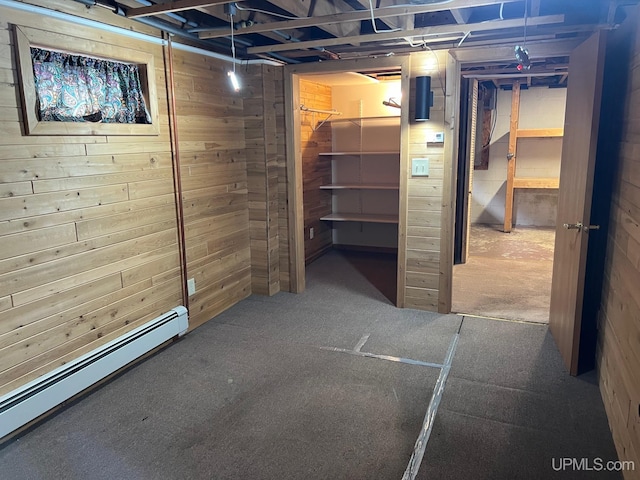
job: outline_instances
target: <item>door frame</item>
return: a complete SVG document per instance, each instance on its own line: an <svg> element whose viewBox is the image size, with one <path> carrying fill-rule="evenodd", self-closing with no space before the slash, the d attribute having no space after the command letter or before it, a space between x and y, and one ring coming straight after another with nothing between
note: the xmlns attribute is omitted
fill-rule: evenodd
<svg viewBox="0 0 640 480"><path fill-rule="evenodd" d="M410 56L369 58L286 65L284 69L284 95L286 142L287 192L290 292L299 294L305 290L304 218L303 188L301 144L300 95L300 76L306 76L359 71L374 71L378 69L401 68L401 90L404 104L401 111L400 175L398 241L398 259L397 282L398 288L397 305L404 303L404 270L401 271L401 260L406 257L406 218L408 196L406 174L408 159L408 138L409 110L408 106L410 87Z"/></svg>
<svg viewBox="0 0 640 480"><path fill-rule="evenodd" d="M478 47L466 48L458 48L449 50L449 59L446 72L447 86L452 85L457 90L447 94L447 99L452 98L453 102L445 113L446 118L455 118L453 134L456 139L458 138L460 102L469 100L460 96L460 82L462 65L481 64L514 60L513 45L495 48ZM442 244L450 246L450 258L441 259L441 267L445 278L449 278L448 282L442 282L440 294L444 300L448 302L448 311L440 313L451 313L453 286L453 263L455 215L457 202L466 200L457 198L455 186L457 182L458 162L458 148L453 148L447 159L452 168L452 178L451 203L454 208L450 210L451 214L446 217L443 209L443 227L448 227L442 229ZM556 41L548 41L532 42L528 44L531 59L544 58L559 56L568 56L585 38ZM458 139L455 145L459 146Z"/></svg>

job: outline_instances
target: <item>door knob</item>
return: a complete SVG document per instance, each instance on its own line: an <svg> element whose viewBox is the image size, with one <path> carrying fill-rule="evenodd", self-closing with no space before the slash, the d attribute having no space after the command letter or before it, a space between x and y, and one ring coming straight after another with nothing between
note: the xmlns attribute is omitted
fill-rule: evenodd
<svg viewBox="0 0 640 480"><path fill-rule="evenodd" d="M578 222L574 224L565 223L563 227L569 230L573 229L581 231L588 233L588 231L593 230L598 230L600 229L600 225L588 225L586 226L581 223L582 222Z"/></svg>
<svg viewBox="0 0 640 480"><path fill-rule="evenodd" d="M582 230L583 228L583 224L580 222L573 224L566 223L564 224L564 228L571 230L571 229Z"/></svg>

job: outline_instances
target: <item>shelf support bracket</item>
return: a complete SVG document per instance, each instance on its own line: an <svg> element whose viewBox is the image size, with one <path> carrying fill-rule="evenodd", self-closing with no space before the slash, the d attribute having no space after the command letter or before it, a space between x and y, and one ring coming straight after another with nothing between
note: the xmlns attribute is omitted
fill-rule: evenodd
<svg viewBox="0 0 640 480"><path fill-rule="evenodd" d="M312 125L311 127L313 132L315 132L325 124L332 116L337 115L342 115L342 113L335 110L324 110L309 108L304 105L300 105L300 110L306 112L312 113ZM328 116L318 124L316 124L316 114L325 114Z"/></svg>

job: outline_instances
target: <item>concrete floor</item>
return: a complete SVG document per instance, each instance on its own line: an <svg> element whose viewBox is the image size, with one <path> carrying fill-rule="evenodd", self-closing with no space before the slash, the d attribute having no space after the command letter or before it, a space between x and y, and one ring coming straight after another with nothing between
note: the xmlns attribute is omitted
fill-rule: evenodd
<svg viewBox="0 0 640 480"><path fill-rule="evenodd" d="M502 226L473 225L471 230L468 260L466 264L454 266L452 312L504 319L548 323L555 234L555 230L548 228L518 227L508 234L502 233Z"/></svg>

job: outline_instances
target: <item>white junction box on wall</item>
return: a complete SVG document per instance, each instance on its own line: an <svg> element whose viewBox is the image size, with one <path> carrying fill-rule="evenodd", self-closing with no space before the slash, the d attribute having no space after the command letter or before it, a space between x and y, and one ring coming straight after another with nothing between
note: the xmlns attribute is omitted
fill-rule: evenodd
<svg viewBox="0 0 640 480"><path fill-rule="evenodd" d="M427 135L427 143L443 143L444 141L444 132L432 132L428 134Z"/></svg>
<svg viewBox="0 0 640 480"><path fill-rule="evenodd" d="M411 165L411 173L412 177L429 177L429 158L413 158Z"/></svg>

